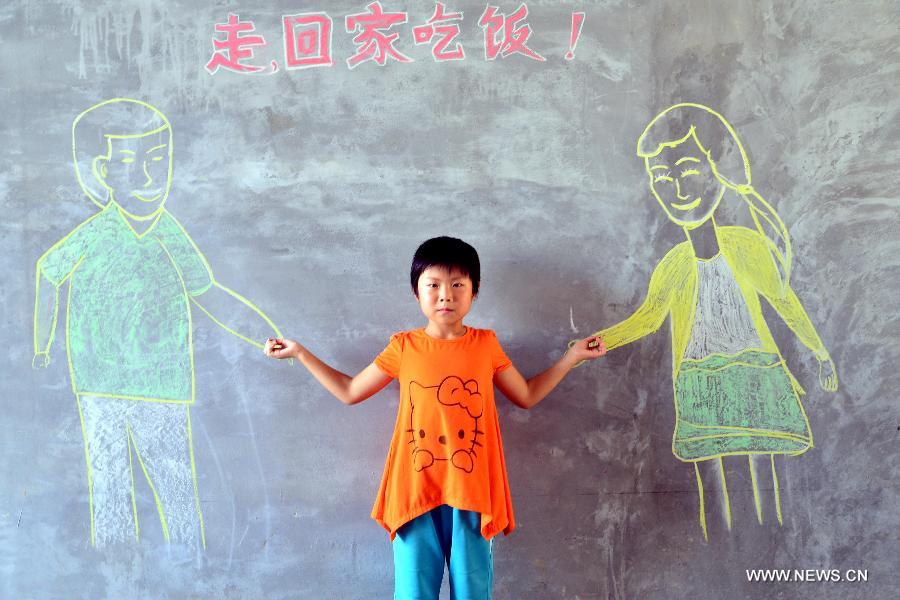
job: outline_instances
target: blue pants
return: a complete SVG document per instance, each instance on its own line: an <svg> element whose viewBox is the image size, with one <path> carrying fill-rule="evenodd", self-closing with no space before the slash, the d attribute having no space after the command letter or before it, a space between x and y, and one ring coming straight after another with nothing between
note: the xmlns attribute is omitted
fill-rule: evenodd
<svg viewBox="0 0 900 600"><path fill-rule="evenodd" d="M491 543L480 534L480 513L456 509L447 505L442 505L403 525L397 532L393 544L395 576L395 600L438 600L445 563L449 569L450 594L452 600L490 600L493 574Z"/></svg>

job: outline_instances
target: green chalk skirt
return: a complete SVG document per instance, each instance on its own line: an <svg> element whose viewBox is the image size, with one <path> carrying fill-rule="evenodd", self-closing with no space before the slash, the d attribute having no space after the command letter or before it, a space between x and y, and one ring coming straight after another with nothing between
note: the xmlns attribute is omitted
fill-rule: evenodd
<svg viewBox="0 0 900 600"><path fill-rule="evenodd" d="M735 355L712 355L699 360L683 360L675 383L676 427L673 439L673 452L682 461L699 461L730 454L801 454L812 446L812 435L798 395L802 392L788 372L781 357L776 354L754 350L748 350Z"/></svg>

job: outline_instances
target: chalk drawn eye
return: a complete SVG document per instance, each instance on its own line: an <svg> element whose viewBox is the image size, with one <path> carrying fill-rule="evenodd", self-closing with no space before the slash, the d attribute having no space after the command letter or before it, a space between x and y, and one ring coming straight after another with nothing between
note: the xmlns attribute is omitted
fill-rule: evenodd
<svg viewBox="0 0 900 600"><path fill-rule="evenodd" d="M686 170L681 173L681 177L683 177L691 175L700 175L699 171L695 169L689 169L687 170Z"/></svg>
<svg viewBox="0 0 900 600"><path fill-rule="evenodd" d="M131 157L121 158L121 163L126 164L134 163L135 161L135 159Z"/></svg>
<svg viewBox="0 0 900 600"><path fill-rule="evenodd" d="M458 432L458 437L462 440L465 436L464 430L462 429L461 428Z"/></svg>
<svg viewBox="0 0 900 600"><path fill-rule="evenodd" d="M672 182L673 180L674 179L667 175L658 175L654 180L654 182Z"/></svg>
<svg viewBox="0 0 900 600"><path fill-rule="evenodd" d="M419 432L420 439L425 437L425 433L424 430L420 429Z"/></svg>
<svg viewBox="0 0 900 600"><path fill-rule="evenodd" d="M163 157L161 156L156 156L151 159L151 160L155 162L158 162L163 160Z"/></svg>

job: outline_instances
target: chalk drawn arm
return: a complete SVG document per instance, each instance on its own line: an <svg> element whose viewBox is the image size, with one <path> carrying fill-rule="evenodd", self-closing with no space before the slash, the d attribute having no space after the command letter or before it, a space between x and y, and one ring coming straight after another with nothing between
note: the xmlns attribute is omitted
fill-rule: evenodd
<svg viewBox="0 0 900 600"><path fill-rule="evenodd" d="M236 292L213 280L213 284L201 294L190 296L191 302L223 329L259 349L263 349L263 345L256 340L268 338L273 332L277 337L281 337L281 332L265 313L247 299Z"/></svg>
<svg viewBox="0 0 900 600"><path fill-rule="evenodd" d="M596 331L593 335L602 338L608 351L633 342L657 331L665 320L669 312L671 297L670 293L673 267L673 261L664 259L655 269L650 281L647 294L642 304L637 310L624 320L607 328ZM569 342L569 348L577 342Z"/></svg>
<svg viewBox="0 0 900 600"><path fill-rule="evenodd" d="M739 227L722 228L722 238L728 251L729 259L734 262L738 274L763 297L764 297L803 344L812 351L819 362L819 383L825 391L835 391L838 387L838 380L835 366L826 348L799 299L787 280L779 271L763 236L754 231Z"/></svg>
<svg viewBox="0 0 900 600"><path fill-rule="evenodd" d="M54 340L58 320L59 306L59 289L65 281L69 279L84 258L71 250L71 245L65 243L74 232L50 248L38 261L36 267L35 300L33 323L34 356L32 362L33 369L47 367L50 362L49 352Z"/></svg>
<svg viewBox="0 0 900 600"><path fill-rule="evenodd" d="M155 234L162 248L177 269L192 303L223 329L255 347L262 349L263 345L256 341L273 335L280 336L281 332L262 310L240 294L216 281L211 267L194 241L184 228L167 210L160 219Z"/></svg>
<svg viewBox="0 0 900 600"><path fill-rule="evenodd" d="M634 313L624 320L607 328L599 330L593 334L602 338L606 343L609 350L617 348L633 342L657 331L664 321L668 313L668 299L659 294L652 294L652 287L647 297L642 304Z"/></svg>
<svg viewBox="0 0 900 600"><path fill-rule="evenodd" d="M823 390L830 391L836 391L838 387L838 379L835 365L796 294L790 287L786 287L782 294L764 294L764 296L802 343L814 353L819 363L819 383Z"/></svg>
<svg viewBox="0 0 900 600"><path fill-rule="evenodd" d="M37 261L35 279L35 302L33 320L33 333L34 355L32 363L33 368L42 368L48 366L50 362L49 353L55 337L59 310L59 289L75 272L84 260L89 241L91 229L90 223L95 219L96 215L81 224L47 250Z"/></svg>
<svg viewBox="0 0 900 600"><path fill-rule="evenodd" d="M42 271L39 261L36 276L36 288L33 325L34 333L34 355L32 363L33 368L42 368L48 366L50 362L49 352L55 335L59 309L59 286L55 285Z"/></svg>

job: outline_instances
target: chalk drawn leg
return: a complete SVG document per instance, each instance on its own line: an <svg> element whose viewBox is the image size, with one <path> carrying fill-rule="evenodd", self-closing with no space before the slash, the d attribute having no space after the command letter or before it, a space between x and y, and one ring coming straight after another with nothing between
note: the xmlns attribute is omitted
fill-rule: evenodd
<svg viewBox="0 0 900 600"><path fill-rule="evenodd" d="M726 481L724 464L721 455L717 460L721 483L723 505L728 529L731 530L732 522L732 518L730 502Z"/></svg>
<svg viewBox="0 0 900 600"><path fill-rule="evenodd" d="M122 542L138 535L137 523L134 517L133 480L127 424L127 408L134 401L85 395L80 395L78 401L85 443L91 516L91 540L93 545L102 546L109 543Z"/></svg>
<svg viewBox="0 0 900 600"><path fill-rule="evenodd" d="M762 509L757 480L757 475L753 455L748 455L748 461L754 497L756 512L759 524L762 524Z"/></svg>
<svg viewBox="0 0 900 600"><path fill-rule="evenodd" d="M774 494L776 511L779 525L783 525L783 521L780 496L779 484L775 464L775 454L770 454L771 464L771 468L773 483Z"/></svg>
<svg viewBox="0 0 900 600"><path fill-rule="evenodd" d="M171 542L192 544L199 537L205 548L205 539L198 499L191 441L189 407L181 404L81 395L79 399L87 459L91 512L92 543L97 546L124 541L131 536L139 537L140 529L134 492L134 478L143 475L152 491L164 539Z"/></svg>
<svg viewBox="0 0 900 600"><path fill-rule="evenodd" d="M202 519L200 511L195 479L191 441L189 407L184 404L149 402L134 402L129 414L129 432L135 455L135 471L140 468L152 490L164 537L168 541L179 543L194 543L199 537L203 542Z"/></svg>
<svg viewBox="0 0 900 600"><path fill-rule="evenodd" d="M708 533L706 519L705 501L704 490L702 480L697 462L695 460L694 467L698 486L699 504L699 518L705 541L708 541Z"/></svg>

